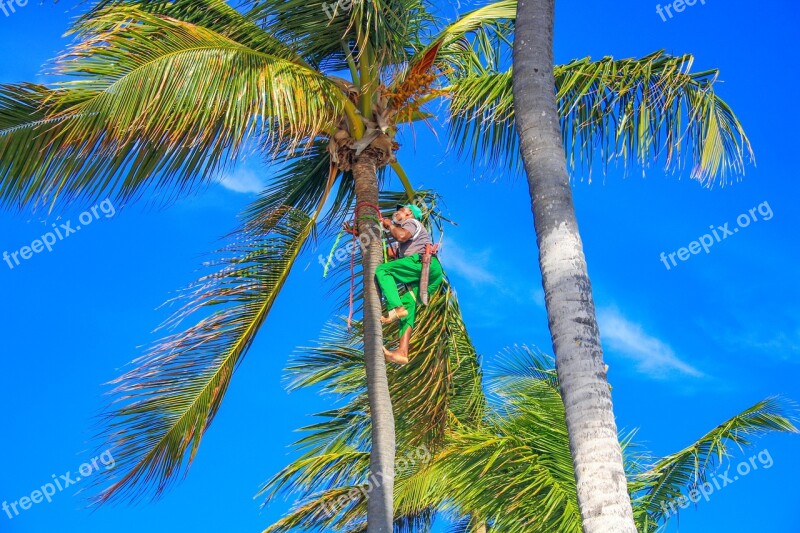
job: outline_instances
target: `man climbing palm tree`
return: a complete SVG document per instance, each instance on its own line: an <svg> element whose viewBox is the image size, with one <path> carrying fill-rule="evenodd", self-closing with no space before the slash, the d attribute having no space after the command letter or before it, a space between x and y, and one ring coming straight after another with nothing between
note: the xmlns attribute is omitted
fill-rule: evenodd
<svg viewBox="0 0 800 533"><path fill-rule="evenodd" d="M420 220L423 216L420 208L412 204L398 206L391 219L385 218L381 221L383 226L398 243L396 250L396 260L377 266L375 277L386 300L389 311L388 317L380 319L385 324L400 320L400 338L398 350L392 351L384 347L384 353L387 361L403 365L408 363L409 346L413 328L417 304L420 297L420 279L423 268L423 257L432 245L432 239ZM442 283L442 269L437 257L433 255L430 260L428 294L433 294ZM400 297L397 283L405 283L410 289Z"/></svg>

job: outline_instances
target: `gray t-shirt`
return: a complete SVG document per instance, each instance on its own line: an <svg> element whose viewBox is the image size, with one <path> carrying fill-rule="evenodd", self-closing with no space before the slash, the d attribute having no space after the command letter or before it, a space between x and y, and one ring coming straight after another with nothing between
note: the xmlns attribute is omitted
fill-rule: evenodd
<svg viewBox="0 0 800 533"><path fill-rule="evenodd" d="M432 244L431 237L422 224L414 218L409 218L400 224L400 227L411 233L412 238L403 243L398 243L398 258L407 257L416 254L424 254L427 244Z"/></svg>

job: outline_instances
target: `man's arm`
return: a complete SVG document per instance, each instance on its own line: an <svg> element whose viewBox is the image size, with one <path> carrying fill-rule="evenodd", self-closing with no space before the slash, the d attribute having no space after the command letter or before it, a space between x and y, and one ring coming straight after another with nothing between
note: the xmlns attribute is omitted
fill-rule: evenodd
<svg viewBox="0 0 800 533"><path fill-rule="evenodd" d="M396 241L400 243L406 242L412 238L413 234L409 231L403 228L392 223L390 219L383 219L383 224L384 228L388 229L391 234Z"/></svg>

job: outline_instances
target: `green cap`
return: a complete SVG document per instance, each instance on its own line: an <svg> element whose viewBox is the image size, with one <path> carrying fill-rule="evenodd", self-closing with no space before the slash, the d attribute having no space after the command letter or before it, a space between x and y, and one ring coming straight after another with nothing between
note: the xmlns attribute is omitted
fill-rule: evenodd
<svg viewBox="0 0 800 533"><path fill-rule="evenodd" d="M420 208L413 204L397 204L397 210L404 207L410 209L412 213L417 220L421 220L422 216L422 212Z"/></svg>

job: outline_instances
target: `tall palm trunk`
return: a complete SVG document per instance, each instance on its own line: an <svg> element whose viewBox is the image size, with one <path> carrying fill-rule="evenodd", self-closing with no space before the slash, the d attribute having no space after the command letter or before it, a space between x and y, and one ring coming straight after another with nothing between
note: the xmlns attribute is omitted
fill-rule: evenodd
<svg viewBox="0 0 800 533"><path fill-rule="evenodd" d="M636 533L602 353L591 287L574 209L556 105L553 50L554 0L521 0L518 5L514 51L513 90L521 150L529 183L549 323L566 415L567 426L577 485L578 499L585 533Z"/></svg>
<svg viewBox="0 0 800 533"><path fill-rule="evenodd" d="M367 375L367 387L370 407L372 434L372 447L370 457L370 483L367 509L368 533L391 533L393 529L393 500L395 445L395 426L383 352L382 326L380 322L381 310L380 297L374 276L376 268L382 260L380 232L372 218L378 215L373 208L362 206L356 211L359 234L371 236L362 249L363 260L364 306L363 326L364 330L364 353ZM356 198L358 203L378 204L377 162L378 156L371 147L362 152L353 165Z"/></svg>

